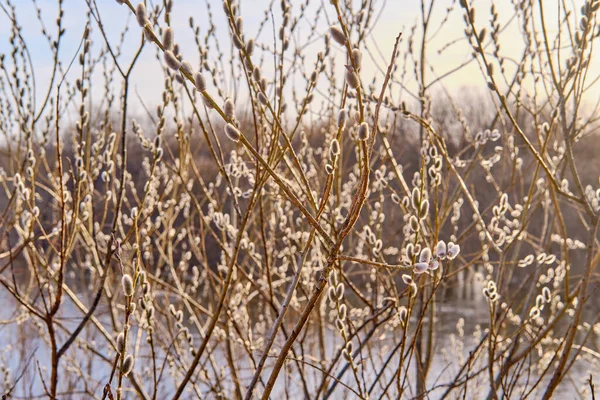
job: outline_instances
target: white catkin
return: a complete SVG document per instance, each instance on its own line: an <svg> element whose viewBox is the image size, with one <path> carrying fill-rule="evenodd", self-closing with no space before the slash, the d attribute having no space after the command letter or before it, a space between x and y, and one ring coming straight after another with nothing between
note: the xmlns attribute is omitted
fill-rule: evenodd
<svg viewBox="0 0 600 400"><path fill-rule="evenodd" d="M352 51L352 56L356 70L359 70L361 67L362 55L359 49L358 48L354 48Z"/></svg>
<svg viewBox="0 0 600 400"><path fill-rule="evenodd" d="M140 27L144 27L148 21L146 14L146 8L144 3L142 2L141 2L137 4L135 12L136 16L136 19Z"/></svg>
<svg viewBox="0 0 600 400"><path fill-rule="evenodd" d="M333 158L339 155L340 153L340 145L339 141L335 138L334 138L331 143L330 148L330 153L332 157Z"/></svg>
<svg viewBox="0 0 600 400"><path fill-rule="evenodd" d="M348 84L351 88L356 89L359 85L359 80L358 75L352 70L347 68L346 73L346 80Z"/></svg>
<svg viewBox="0 0 600 400"><path fill-rule="evenodd" d="M122 278L122 285L124 294L129 297L133 295L134 294L134 290L133 283L131 276L128 274L124 274Z"/></svg>
<svg viewBox="0 0 600 400"><path fill-rule="evenodd" d="M441 258L445 257L447 252L447 248L446 243L442 240L441 240L437 243L435 251L436 256Z"/></svg>
<svg viewBox="0 0 600 400"><path fill-rule="evenodd" d="M196 89L200 92L204 92L206 89L206 82L203 76L200 72L198 72L194 75L195 85Z"/></svg>
<svg viewBox="0 0 600 400"><path fill-rule="evenodd" d="M224 104L223 111L227 118L232 119L234 116L234 111L235 107L233 102L232 100L228 98L225 102Z"/></svg>
<svg viewBox="0 0 600 400"><path fill-rule="evenodd" d="M339 27L335 26L331 26L330 29L330 34L333 39L339 44L341 45L345 45L346 43L346 38L343 32Z"/></svg>
<svg viewBox="0 0 600 400"><path fill-rule="evenodd" d="M367 123L365 122L364 122L360 124L358 128L358 139L362 141L364 141L368 139L369 137L369 127Z"/></svg>
<svg viewBox="0 0 600 400"><path fill-rule="evenodd" d="M226 134L229 139L235 142L238 142L241 136L240 132L233 124L229 123L225 125L225 129L224 129Z"/></svg>
<svg viewBox="0 0 600 400"><path fill-rule="evenodd" d="M181 67L181 63L180 62L175 55L172 50L169 50L164 52L164 59L168 67L176 71Z"/></svg>
<svg viewBox="0 0 600 400"><path fill-rule="evenodd" d="M181 62L181 69L190 75L192 75L194 74L194 70L190 63L187 61L185 60Z"/></svg>

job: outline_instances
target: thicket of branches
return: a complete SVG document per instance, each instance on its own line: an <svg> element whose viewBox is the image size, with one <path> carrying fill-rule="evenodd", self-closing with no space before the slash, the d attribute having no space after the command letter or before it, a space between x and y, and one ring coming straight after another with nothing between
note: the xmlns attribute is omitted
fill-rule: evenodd
<svg viewBox="0 0 600 400"><path fill-rule="evenodd" d="M434 0L422 0L418 22L396 36L393 48L380 48L371 35L386 2L350 0L270 2L257 30L243 27L244 10L255 2L208 2L202 24L190 16L189 27L196 39L193 49L178 45L179 28L171 27L175 0L99 2L88 0L84 32L65 32L63 1L58 0L55 22L32 0L43 35L53 55L51 77L42 90L20 23L21 2L0 0L1 20L13 27L7 40L12 50L0 58L0 132L4 137L0 159L0 317L2 392L8 398L292 398L551 398L562 385L589 397L598 378L584 371L600 370L600 325L597 312L599 192L597 152L598 108L587 103L600 75L589 66L600 32L598 21L599 0L580 1L576 8L566 1L512 0L514 15L500 15L494 5L480 0L451 1L443 8ZM465 63L449 70L430 64L431 42L448 24L464 24L464 36L455 40L469 45ZM147 114L132 115L133 82L142 52L154 52L164 76L148 84L162 85L162 97L142 100ZM487 322L475 326L461 318L442 328L445 304L463 287L478 287ZM447 85L458 71L477 65L488 87L468 89L477 94L453 93ZM523 54L505 49L503 34L513 28L522 34ZM131 23L119 28L102 15L110 5L131 16ZM76 55L63 52L65 40L80 41ZM137 51L125 55L126 41L139 37ZM216 14L225 15L227 27L213 23ZM119 41L108 39L114 29L123 29ZM557 21L545 17L551 6Z"/></svg>

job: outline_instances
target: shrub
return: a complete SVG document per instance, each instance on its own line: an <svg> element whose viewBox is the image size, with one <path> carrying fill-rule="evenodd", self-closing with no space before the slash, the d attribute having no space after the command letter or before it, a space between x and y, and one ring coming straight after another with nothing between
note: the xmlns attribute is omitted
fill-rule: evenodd
<svg viewBox="0 0 600 400"><path fill-rule="evenodd" d="M2 341L10 344L1 355L5 396L67 398L82 396L158 398L342 397L376 398L393 397L552 398L574 372L579 395L594 394L593 378L582 370L598 368L597 284L599 204L597 145L598 109L586 106L597 81L591 60L598 35L599 0L587 0L579 10L557 1L559 24L552 25L547 5L531 0L514 2L514 16L502 15L493 1L489 13L475 0L451 2L445 13L430 0L422 0L419 22L395 37L389 48L379 48L373 32L384 3L334 0L317 5L283 0L250 29L241 17L254 3L225 0L219 10L208 1L203 23L188 20L196 48L177 41L184 28L175 22L173 1L101 4L88 0L83 34L66 31L63 1L52 33L37 2L33 3L53 60L47 89L39 90L39 71L17 18L22 9L5 0L0 3L11 32L5 40L11 51L1 56L0 129L5 138L1 154L0 279L2 298ZM468 62L448 70L432 63L431 40L449 24L463 24ZM154 51L163 76L148 84L163 91L153 100L135 97L136 74L145 67L140 56ZM476 64L487 84L455 91L453 73ZM114 23L105 16L106 7L117 7L140 26L126 25L117 41L113 36ZM520 57L500 46L505 30L519 29L525 46ZM474 319L447 306L465 291L478 291L458 305L476 313ZM75 58L66 60L63 48L71 37L80 41ZM145 113L131 110L136 100Z"/></svg>

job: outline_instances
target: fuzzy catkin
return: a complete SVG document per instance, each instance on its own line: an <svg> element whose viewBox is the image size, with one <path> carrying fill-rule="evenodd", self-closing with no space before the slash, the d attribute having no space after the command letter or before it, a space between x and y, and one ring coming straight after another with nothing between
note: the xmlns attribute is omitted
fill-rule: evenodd
<svg viewBox="0 0 600 400"><path fill-rule="evenodd" d="M134 291L133 280L129 274L124 274L122 278L122 285L124 294L129 297L134 295Z"/></svg>
<svg viewBox="0 0 600 400"><path fill-rule="evenodd" d="M369 137L369 127L367 123L365 122L364 122L360 124L358 128L358 139L362 141L364 141L368 139Z"/></svg>
<svg viewBox="0 0 600 400"><path fill-rule="evenodd" d="M191 65L188 61L185 60L181 62L181 69L190 75L193 75L194 71L192 66Z"/></svg>
<svg viewBox="0 0 600 400"><path fill-rule="evenodd" d="M354 62L354 66L358 71L361 67L362 57L362 55L359 49L358 48L354 48L352 51L352 57Z"/></svg>
<svg viewBox="0 0 600 400"><path fill-rule="evenodd" d="M124 360L123 362L122 371L123 375L127 375L131 372L133 368L134 360L132 355L127 355Z"/></svg>
<svg viewBox="0 0 600 400"><path fill-rule="evenodd" d="M268 100L264 93L260 92L259 92L257 96L258 99L261 104L266 105L268 104Z"/></svg>
<svg viewBox="0 0 600 400"><path fill-rule="evenodd" d="M120 353L122 353L124 348L124 333L122 332L117 336L116 343L117 351Z"/></svg>
<svg viewBox="0 0 600 400"><path fill-rule="evenodd" d="M339 155L340 153L340 145L339 141L335 138L334 138L331 143L330 148L330 153L332 157L333 158Z"/></svg>
<svg viewBox="0 0 600 400"><path fill-rule="evenodd" d="M181 63L180 62L175 55L172 50L169 50L164 52L164 59L168 67L176 71L181 67Z"/></svg>
<svg viewBox="0 0 600 400"><path fill-rule="evenodd" d="M359 85L359 80L358 76L352 69L348 68L346 71L346 80L348 84L352 89L356 89Z"/></svg>
<svg viewBox="0 0 600 400"><path fill-rule="evenodd" d="M202 92L206 91L206 82L202 74L203 73L197 72L194 76L195 86L197 91Z"/></svg>
<svg viewBox="0 0 600 400"><path fill-rule="evenodd" d="M347 113L345 109L341 109L338 114L337 123L338 128L340 129L344 129L346 123L347 117Z"/></svg>
<svg viewBox="0 0 600 400"><path fill-rule="evenodd" d="M342 30L338 27L334 25L330 27L330 34L333 39L339 44L341 45L345 45L347 40Z"/></svg>
<svg viewBox="0 0 600 400"><path fill-rule="evenodd" d="M148 21L146 14L146 8L144 3L142 2L141 2L137 4L135 11L136 19L140 27L144 27Z"/></svg>
<svg viewBox="0 0 600 400"><path fill-rule="evenodd" d="M260 67L256 66L255 66L252 73L253 78L255 82L260 82L261 78L261 72Z"/></svg>
<svg viewBox="0 0 600 400"><path fill-rule="evenodd" d="M229 98L225 101L223 109L224 113L228 119L232 119L234 116L234 111L235 107L233 101Z"/></svg>
<svg viewBox="0 0 600 400"><path fill-rule="evenodd" d="M229 139L235 142L238 142L241 136L240 132L233 124L229 123L227 125L226 123L224 130L226 134Z"/></svg>
<svg viewBox="0 0 600 400"><path fill-rule="evenodd" d="M246 52L249 57L252 56L254 49L254 39L249 39L246 44L246 49L245 47Z"/></svg>

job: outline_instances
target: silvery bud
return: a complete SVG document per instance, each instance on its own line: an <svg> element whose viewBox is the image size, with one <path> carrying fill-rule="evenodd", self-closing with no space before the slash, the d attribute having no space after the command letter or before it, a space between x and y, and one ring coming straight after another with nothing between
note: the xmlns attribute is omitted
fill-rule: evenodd
<svg viewBox="0 0 600 400"><path fill-rule="evenodd" d="M132 371L133 367L134 360L132 355L127 355L124 360L123 362L122 371L123 375L127 375Z"/></svg>
<svg viewBox="0 0 600 400"><path fill-rule="evenodd" d="M333 39L339 44L341 45L345 45L346 43L346 38L343 32L339 27L335 26L331 26L330 29L330 34Z"/></svg>
<svg viewBox="0 0 600 400"><path fill-rule="evenodd" d="M180 61L179 61L175 55L172 50L168 50L164 52L164 59L168 67L176 71L180 69L181 65Z"/></svg>
<svg viewBox="0 0 600 400"><path fill-rule="evenodd" d="M172 50L174 43L174 33L172 28L169 27L164 31L162 39L164 50Z"/></svg>
<svg viewBox="0 0 600 400"><path fill-rule="evenodd" d="M136 18L137 21L140 27L142 27L142 28L149 22L146 15L146 8L144 2L139 2L141 3L138 3L135 10Z"/></svg>
<svg viewBox="0 0 600 400"><path fill-rule="evenodd" d="M224 129L226 134L229 139L235 142L238 142L241 136L240 132L233 124L230 123L226 124L225 129Z"/></svg>
<svg viewBox="0 0 600 400"><path fill-rule="evenodd" d="M124 294L129 297L134 295L134 288L132 279L130 275L128 274L124 274L122 278L122 285Z"/></svg>
<svg viewBox="0 0 600 400"><path fill-rule="evenodd" d="M197 72L194 76L195 85L196 89L200 92L204 92L206 89L206 82L201 72Z"/></svg>
<svg viewBox="0 0 600 400"><path fill-rule="evenodd" d="M365 122L364 122L360 124L358 128L358 139L362 141L364 141L368 139L369 137L369 127L367 123Z"/></svg>

